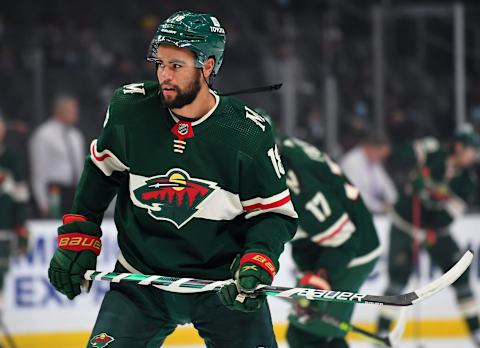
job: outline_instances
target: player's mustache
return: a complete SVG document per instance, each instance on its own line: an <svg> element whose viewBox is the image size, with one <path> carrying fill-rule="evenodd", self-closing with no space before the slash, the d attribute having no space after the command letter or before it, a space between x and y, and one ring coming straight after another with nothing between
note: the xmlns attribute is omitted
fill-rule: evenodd
<svg viewBox="0 0 480 348"><path fill-rule="evenodd" d="M162 84L160 86L162 90L165 89L172 89L178 92L179 90L179 88L177 86L166 83Z"/></svg>

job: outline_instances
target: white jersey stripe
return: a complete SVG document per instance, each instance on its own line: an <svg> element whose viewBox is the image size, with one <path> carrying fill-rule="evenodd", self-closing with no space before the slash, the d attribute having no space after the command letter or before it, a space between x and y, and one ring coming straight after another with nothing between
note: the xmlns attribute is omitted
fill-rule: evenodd
<svg viewBox="0 0 480 348"><path fill-rule="evenodd" d="M382 246L378 246L377 248L365 255L357 257L351 260L347 267L348 268L352 268L358 266L360 266L372 261L376 258L380 256L383 250Z"/></svg>
<svg viewBox="0 0 480 348"><path fill-rule="evenodd" d="M97 139L92 141L90 148L90 158L95 165L107 176L111 176L114 171L120 171L118 172L128 171L129 167L122 163L110 150L106 149L98 153L97 146Z"/></svg>
<svg viewBox="0 0 480 348"><path fill-rule="evenodd" d="M247 200L241 202L244 207L252 206L255 205L259 204L264 205L268 205L276 202L281 200L290 195L290 193L288 189L287 189L282 192L272 196L264 198L260 197L258 197Z"/></svg>
<svg viewBox="0 0 480 348"><path fill-rule="evenodd" d="M271 208L254 210L250 212L245 215L245 218L248 219L252 218L261 214L268 213L275 213L287 216L293 218L297 218L298 216L291 201L289 199L289 201L285 203L280 206L276 206Z"/></svg>
<svg viewBox="0 0 480 348"><path fill-rule="evenodd" d="M291 201L290 194L289 190L287 189L277 194L269 197L258 197L241 202L243 208L247 213L245 217L247 220L253 217L264 213L271 212L280 214L288 216L293 218L297 218L298 216L295 210Z"/></svg>
<svg viewBox="0 0 480 348"><path fill-rule="evenodd" d="M311 240L316 243L325 246L335 247L340 245L347 241L350 237L355 231L355 226L350 220L348 215L345 212L331 227L324 231L311 237Z"/></svg>

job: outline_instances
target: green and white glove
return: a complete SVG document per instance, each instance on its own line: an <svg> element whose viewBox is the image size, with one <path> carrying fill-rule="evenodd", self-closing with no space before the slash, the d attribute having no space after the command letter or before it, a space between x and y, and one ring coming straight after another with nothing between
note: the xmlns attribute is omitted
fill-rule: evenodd
<svg viewBox="0 0 480 348"><path fill-rule="evenodd" d="M50 282L56 290L67 296L71 300L81 292L81 285L84 279L83 275L87 269L96 269L96 260L101 250L101 240L102 232L99 226L91 222L87 221L85 217L80 215L66 214L63 218L63 225L58 228L58 246L51 260L48 272Z"/></svg>
<svg viewBox="0 0 480 348"><path fill-rule="evenodd" d="M245 254L241 257L238 255L232 263L231 270L234 281L221 289L218 294L222 303L228 308L232 310L236 310L246 312L253 312L259 309L266 300L266 296L253 294L259 284L271 285L276 272L275 265L269 257L263 254L255 252Z"/></svg>

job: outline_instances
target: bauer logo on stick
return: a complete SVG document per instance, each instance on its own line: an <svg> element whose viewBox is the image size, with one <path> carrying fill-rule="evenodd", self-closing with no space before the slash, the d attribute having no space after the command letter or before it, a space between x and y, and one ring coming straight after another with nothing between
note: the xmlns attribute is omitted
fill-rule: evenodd
<svg viewBox="0 0 480 348"><path fill-rule="evenodd" d="M90 340L90 345L91 343L92 347L98 348L102 348L107 346L112 342L114 341L114 338L110 336L106 333L102 333L95 336Z"/></svg>
<svg viewBox="0 0 480 348"><path fill-rule="evenodd" d="M176 168L169 170L167 174L143 179L145 184L133 190L136 205L148 209L149 214L154 218L158 220L165 220L171 222L178 228L180 228L194 217L206 200L218 187L215 182L199 179L191 178L188 173L181 169Z"/></svg>

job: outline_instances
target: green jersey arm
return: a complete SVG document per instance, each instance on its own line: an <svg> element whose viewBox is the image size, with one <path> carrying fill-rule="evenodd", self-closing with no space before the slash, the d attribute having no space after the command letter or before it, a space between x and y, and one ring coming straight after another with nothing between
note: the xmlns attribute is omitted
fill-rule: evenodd
<svg viewBox="0 0 480 348"><path fill-rule="evenodd" d="M314 272L320 269L326 270L329 280L340 274L356 256L355 242L352 238L339 247L336 248L322 247L313 242L310 238L301 238L292 242L292 256L297 266L301 272Z"/></svg>
<svg viewBox="0 0 480 348"><path fill-rule="evenodd" d="M13 220L14 226L24 226L26 222L27 218L29 195L29 191L26 180L25 171L22 163L17 160L12 160L12 172L14 181L14 189L11 195L14 206L14 213ZM12 153L12 159L16 157Z"/></svg>
<svg viewBox="0 0 480 348"><path fill-rule="evenodd" d="M318 191L305 204L303 217L301 213L300 222L301 229L297 232L297 236L292 245L292 254L296 263L302 271L315 271L322 268L326 270L330 277L341 272L357 255L358 231L349 213L344 207L345 192L348 188L342 186L334 188L318 185ZM350 199L361 199L357 191L356 194L357 198ZM356 190L353 186L349 185L351 190Z"/></svg>
<svg viewBox="0 0 480 348"><path fill-rule="evenodd" d="M246 167L242 170L241 179L245 184L241 186L240 198L245 214L246 226L245 253L252 252L260 252L270 257L278 270L278 259L284 248L284 244L292 239L297 227L297 215L292 204L290 193L286 184L285 173L273 135L272 128L268 124L262 136L262 142L253 158L249 158Z"/></svg>
<svg viewBox="0 0 480 348"><path fill-rule="evenodd" d="M90 221L100 224L103 218L103 215L115 195L122 180L124 180L129 169L127 155L127 137L123 120L116 116L123 107L122 99L118 97L122 94L122 89L118 89L114 95L107 111L104 127L99 137L91 143L90 148L79 183L76 190L72 213L83 215Z"/></svg>
<svg viewBox="0 0 480 348"><path fill-rule="evenodd" d="M0 230L10 230L24 225L27 217L27 205L29 198L29 191L25 179L25 173L17 155L7 148L2 148L0 143Z"/></svg>
<svg viewBox="0 0 480 348"><path fill-rule="evenodd" d="M292 244L292 255L300 271L316 271L321 268L325 269L331 278L343 271L355 258L368 254L377 248L379 244L378 239L371 215L365 206L357 188L351 184L343 174L339 166L326 155L311 145L295 138L286 138L282 143L282 150L287 169L287 181L291 189L294 205L299 215L299 229Z"/></svg>
<svg viewBox="0 0 480 348"><path fill-rule="evenodd" d="M440 219L442 214L453 219L464 214L467 208L468 203L473 199L476 191L476 175L470 168L456 169L454 175L447 179L449 169L447 168L448 154L446 151L440 150L429 155L425 164L427 171L427 175L424 179L425 190L428 194L422 200L422 204L428 209L436 211Z"/></svg>

